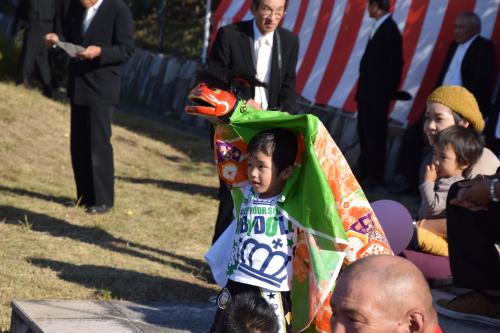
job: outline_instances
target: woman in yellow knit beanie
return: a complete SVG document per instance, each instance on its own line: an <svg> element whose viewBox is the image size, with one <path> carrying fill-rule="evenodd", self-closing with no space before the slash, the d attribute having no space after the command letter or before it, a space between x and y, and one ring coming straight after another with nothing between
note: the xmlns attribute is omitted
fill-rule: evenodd
<svg viewBox="0 0 500 333"><path fill-rule="evenodd" d="M484 128L485 123L475 98L466 88L458 86L441 86L433 91L429 96L427 100L427 106L425 114L424 131L426 137L430 145L433 145L437 134L444 129L454 125L460 125L471 129L480 134ZM466 173L466 178L472 178L479 174L486 175L490 175L495 174L496 170L500 165L498 158L489 150L485 148L479 161L474 164ZM432 160L432 155L424 157L423 170ZM424 176L421 172L420 185Z"/></svg>
<svg viewBox="0 0 500 333"><path fill-rule="evenodd" d="M441 86L433 91L428 98L423 129L426 137L431 146L435 143L435 139L438 133L451 126L458 125L469 128L477 133L481 133L484 128L485 123L475 98L467 89L459 86ZM446 225L446 219L440 219L431 220L423 219L418 222L417 234L418 242L422 251L434 254L447 256ZM467 179L473 178L477 175L490 175L495 174L497 168L500 167L500 162L496 156L488 149L484 148L481 156L477 162L465 171L464 175ZM423 185L425 181L425 173L426 167L432 163L432 149L428 149L422 160L419 184Z"/></svg>

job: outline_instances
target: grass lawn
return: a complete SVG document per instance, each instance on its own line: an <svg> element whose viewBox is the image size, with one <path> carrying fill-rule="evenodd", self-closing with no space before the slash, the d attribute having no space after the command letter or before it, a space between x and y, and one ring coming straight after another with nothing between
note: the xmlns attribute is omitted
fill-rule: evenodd
<svg viewBox="0 0 500 333"><path fill-rule="evenodd" d="M116 175L116 206L109 215L95 217L89 216L80 208L66 206L74 197L75 190L69 156L69 107L44 98L38 93L0 82L0 268L0 331L8 330L10 322L10 303L12 299L94 299L206 301L218 289L208 281L208 267L201 257L210 244L217 207L216 194L218 185L208 141L170 126L161 125L126 113L116 112L113 139Z"/></svg>
<svg viewBox="0 0 500 333"><path fill-rule="evenodd" d="M82 209L69 206L75 192L69 152L69 106L46 99L38 93L0 82L0 333L10 329L10 300L36 299L165 300L204 302L219 289L209 282L209 269L202 256L210 244L218 204L216 197L218 182L212 162L212 155L207 138L190 135L176 124L166 125L122 112L117 112L114 117L113 138L116 175L116 204L111 213L96 217L87 215ZM393 197L415 212L415 197ZM382 189L374 193L366 193L371 201L392 196Z"/></svg>

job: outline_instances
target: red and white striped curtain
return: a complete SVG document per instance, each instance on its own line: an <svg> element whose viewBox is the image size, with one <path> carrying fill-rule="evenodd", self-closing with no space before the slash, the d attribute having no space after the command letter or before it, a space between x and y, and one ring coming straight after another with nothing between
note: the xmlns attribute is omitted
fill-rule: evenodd
<svg viewBox="0 0 500 333"><path fill-rule="evenodd" d="M314 103L338 107L350 112L356 112L356 104L354 98L358 77L359 63L367 43L371 22L367 10L367 0L288 0L287 14L282 23L283 27L292 31L300 38L300 49L297 67L297 93ZM393 105L391 117L403 123L416 121L420 116L424 108L426 98L435 85L449 45L453 38L453 27L456 16L463 11L473 11L479 15L482 21L482 30L481 35L492 40L495 44L497 60L497 74L500 63L500 0L392 0L391 13L402 33L405 63L400 90L408 91L414 98L410 101L398 101ZM215 14L212 37L218 27L230 23L253 18L250 9L251 0L222 0Z"/></svg>

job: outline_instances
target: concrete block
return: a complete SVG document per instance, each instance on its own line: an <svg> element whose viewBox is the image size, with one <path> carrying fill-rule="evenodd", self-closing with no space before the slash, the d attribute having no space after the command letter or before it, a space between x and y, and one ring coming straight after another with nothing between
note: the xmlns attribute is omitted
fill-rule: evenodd
<svg viewBox="0 0 500 333"><path fill-rule="evenodd" d="M161 99L162 93L161 89L163 84L161 84L163 75L163 71L166 65L162 58L160 62L155 60L150 67L153 67L150 73L149 81L147 84L146 92L143 101L144 103L154 109L159 103L159 99Z"/></svg>
<svg viewBox="0 0 500 333"><path fill-rule="evenodd" d="M167 62L167 64L163 79L163 84L167 84L176 80L178 76L178 73L181 67L181 62L176 58L169 58Z"/></svg>
<svg viewBox="0 0 500 333"><path fill-rule="evenodd" d="M99 318L103 316L120 317L121 313L111 305L105 302L93 301L65 300L63 301L12 301L12 309L22 317L24 318L39 319L43 318L48 319L65 318L70 319L88 319Z"/></svg>
<svg viewBox="0 0 500 333"><path fill-rule="evenodd" d="M150 69L150 74L153 76L155 76L159 75L160 71L160 68L163 62L164 56L165 55L160 54L157 54L153 55L153 58Z"/></svg>
<svg viewBox="0 0 500 333"><path fill-rule="evenodd" d="M179 72L178 78L186 80L191 80L193 77L199 65L199 62L194 60L186 60L183 64Z"/></svg>
<svg viewBox="0 0 500 333"><path fill-rule="evenodd" d="M157 304L159 303L140 304L129 302L113 302L113 306L120 310L125 316L135 323L139 323L149 325L168 328L176 332L206 332L211 325L215 314L216 306L212 304L199 304L185 303L179 304L171 303Z"/></svg>
<svg viewBox="0 0 500 333"><path fill-rule="evenodd" d="M33 333L29 326L29 321L26 321L22 318L14 311L13 310L11 317L10 333Z"/></svg>
<svg viewBox="0 0 500 333"><path fill-rule="evenodd" d="M199 304L164 302L139 303L124 301L101 302L97 301L12 301L12 307L13 311L11 327L11 333L82 333L95 332L118 333L142 333L146 332L165 333L193 332L198 333L207 332L211 325L216 309L215 304Z"/></svg>

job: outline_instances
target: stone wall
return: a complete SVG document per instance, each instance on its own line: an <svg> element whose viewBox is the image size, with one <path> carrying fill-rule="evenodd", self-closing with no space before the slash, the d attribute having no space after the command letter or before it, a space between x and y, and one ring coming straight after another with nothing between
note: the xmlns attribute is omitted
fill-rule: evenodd
<svg viewBox="0 0 500 333"><path fill-rule="evenodd" d="M187 59L179 59L168 55L158 54L142 50L137 50L133 57L126 63L123 69L122 91L122 95L125 101L130 100L145 106L150 110L156 113L182 119L189 122L193 122L193 117L189 116L184 113L184 106L187 99L187 95L193 84L193 77L199 65L198 61ZM204 120L200 118L195 121L195 125L202 125Z"/></svg>
<svg viewBox="0 0 500 333"><path fill-rule="evenodd" d="M195 72L199 65L199 61L178 59L174 57L139 50L125 66L122 92L125 100L131 99L145 106L153 112L169 116L195 126L207 126L207 122L203 118L190 116L184 113L184 106L187 100L187 94L194 83L193 78ZM299 101L300 113L309 113L317 115L329 130L332 136L346 156L351 166L356 166L359 155L359 148L356 125L357 119L355 114L347 113L335 108L312 105ZM389 127L388 156L386 178L391 179L395 173L395 166L401 143L401 138L403 130L401 126L391 123Z"/></svg>

